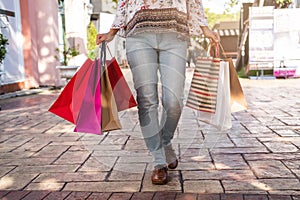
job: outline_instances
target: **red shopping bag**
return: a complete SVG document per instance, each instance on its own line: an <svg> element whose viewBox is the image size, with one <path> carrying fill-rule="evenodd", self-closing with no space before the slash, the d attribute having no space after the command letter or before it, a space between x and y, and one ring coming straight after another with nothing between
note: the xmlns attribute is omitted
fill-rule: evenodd
<svg viewBox="0 0 300 200"><path fill-rule="evenodd" d="M83 100L83 95L85 90L86 90L88 82L88 78L84 79L84 77L88 77L91 75L94 63L94 61L87 59L85 62L75 74L65 87L61 93L56 100L49 109L49 111L74 124L75 124L81 104ZM74 92L74 87L77 92ZM76 80L76 86L74 86L75 82ZM74 102L73 99L77 99ZM80 79L81 81L78 80Z"/></svg>
<svg viewBox="0 0 300 200"><path fill-rule="evenodd" d="M85 132L90 133L101 134L101 102L100 79L100 61L98 60L93 61L88 58L86 61L75 74L65 87L57 99L52 105L49 109L49 111L67 120L76 125L74 132Z"/></svg>

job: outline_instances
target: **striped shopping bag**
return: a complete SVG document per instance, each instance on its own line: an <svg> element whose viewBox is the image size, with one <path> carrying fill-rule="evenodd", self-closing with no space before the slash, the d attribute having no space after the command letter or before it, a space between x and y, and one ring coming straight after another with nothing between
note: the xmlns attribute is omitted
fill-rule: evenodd
<svg viewBox="0 0 300 200"><path fill-rule="evenodd" d="M215 113L216 109L217 99L217 94L218 84L220 65L220 58L208 57L198 57L192 80L186 104L189 107L204 112Z"/></svg>

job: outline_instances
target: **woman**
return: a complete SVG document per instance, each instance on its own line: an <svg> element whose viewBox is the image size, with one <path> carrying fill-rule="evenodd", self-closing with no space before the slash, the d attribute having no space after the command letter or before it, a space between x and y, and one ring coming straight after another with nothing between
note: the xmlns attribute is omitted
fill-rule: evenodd
<svg viewBox="0 0 300 200"><path fill-rule="evenodd" d="M126 37L126 50L128 62L132 72L134 84L137 94L139 120L142 132L146 145L153 157L154 168L151 179L153 184L166 184L168 181L168 169L174 169L178 166L178 161L171 142L179 120L183 106L187 42L192 35L200 36L202 33L213 42L219 42L219 38L218 34L210 30L203 9L201 0L169 0L165 1L159 0L119 0L118 3L116 17L109 32L97 35L96 43L99 44L104 41L110 42L119 31L120 35ZM160 76L162 95L161 99L163 110L161 120L158 119L158 107L159 103L158 92L158 71L160 72Z"/></svg>

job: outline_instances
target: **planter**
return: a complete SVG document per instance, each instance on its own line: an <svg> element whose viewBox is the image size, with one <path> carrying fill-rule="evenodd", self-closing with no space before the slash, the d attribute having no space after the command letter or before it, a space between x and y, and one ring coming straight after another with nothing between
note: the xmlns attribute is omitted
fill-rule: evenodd
<svg viewBox="0 0 300 200"><path fill-rule="evenodd" d="M66 78L68 80L72 78L79 68L81 66L58 66L55 68L59 69L60 73L60 77L62 78Z"/></svg>

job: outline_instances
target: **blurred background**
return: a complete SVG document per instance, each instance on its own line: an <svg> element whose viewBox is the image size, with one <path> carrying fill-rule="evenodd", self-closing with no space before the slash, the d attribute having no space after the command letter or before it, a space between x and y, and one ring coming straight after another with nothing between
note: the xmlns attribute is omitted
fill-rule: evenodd
<svg viewBox="0 0 300 200"><path fill-rule="evenodd" d="M114 19L117 1L109 0L0 0L0 94L26 89L44 87L62 87L83 63L86 59L95 57L95 38L97 33L106 32ZM279 78L296 78L300 76L300 16L300 0L255 0L251 1L231 0L202 0L204 5L210 28L220 34L224 51L221 55L222 58L229 57L233 59L240 77ZM187 67L195 67L197 56L207 56L208 41L202 36L190 38L190 45L187 51L188 58ZM117 36L109 45L112 55L116 57L122 68L128 68L125 49L125 39Z"/></svg>

